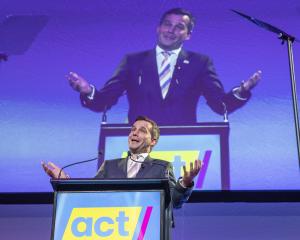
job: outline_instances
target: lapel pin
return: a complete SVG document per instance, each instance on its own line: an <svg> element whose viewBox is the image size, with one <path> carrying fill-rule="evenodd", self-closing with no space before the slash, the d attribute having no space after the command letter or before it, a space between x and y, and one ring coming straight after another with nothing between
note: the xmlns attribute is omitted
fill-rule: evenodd
<svg viewBox="0 0 300 240"><path fill-rule="evenodd" d="M182 62L185 64L189 64L189 60L186 59Z"/></svg>

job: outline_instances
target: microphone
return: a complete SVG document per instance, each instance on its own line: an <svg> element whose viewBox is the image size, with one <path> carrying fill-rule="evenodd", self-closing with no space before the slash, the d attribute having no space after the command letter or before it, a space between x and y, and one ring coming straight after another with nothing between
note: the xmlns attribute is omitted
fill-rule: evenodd
<svg viewBox="0 0 300 240"><path fill-rule="evenodd" d="M142 71L140 68L138 75L138 85L140 86L142 82Z"/></svg>
<svg viewBox="0 0 300 240"><path fill-rule="evenodd" d="M107 124L107 113L106 115L107 111L107 105L105 105L102 115L101 122L101 124Z"/></svg>
<svg viewBox="0 0 300 240"><path fill-rule="evenodd" d="M61 168L57 179L60 179L61 174L64 169L74 165L80 164L93 161L98 160L100 154L101 156L102 154L102 153L100 150L98 153L98 156L94 158L86 160L76 162L66 165Z"/></svg>
<svg viewBox="0 0 300 240"><path fill-rule="evenodd" d="M222 101L223 109L224 109L223 116L224 122L228 122L228 113L226 104L223 102Z"/></svg>

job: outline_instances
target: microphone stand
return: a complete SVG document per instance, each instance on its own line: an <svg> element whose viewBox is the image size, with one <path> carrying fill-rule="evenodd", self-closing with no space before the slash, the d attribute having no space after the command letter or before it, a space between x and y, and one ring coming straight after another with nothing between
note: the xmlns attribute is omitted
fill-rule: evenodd
<svg viewBox="0 0 300 240"><path fill-rule="evenodd" d="M107 124L107 113L106 115L107 110L107 106L105 106L102 114L101 125L103 124Z"/></svg>
<svg viewBox="0 0 300 240"><path fill-rule="evenodd" d="M300 42L300 41L293 36L267 23L242 13L235 10L230 10L232 11L246 19L252 22L258 26L272 32L277 34L279 39L281 39L281 43L283 44L287 42L288 55L289 61L289 65L291 84L292 91L293 109L294 117L294 121L296 132L297 150L298 154L299 168L300 166L300 142L299 123L298 104L296 88L295 70L294 66L293 51L293 45L294 41L299 42Z"/></svg>

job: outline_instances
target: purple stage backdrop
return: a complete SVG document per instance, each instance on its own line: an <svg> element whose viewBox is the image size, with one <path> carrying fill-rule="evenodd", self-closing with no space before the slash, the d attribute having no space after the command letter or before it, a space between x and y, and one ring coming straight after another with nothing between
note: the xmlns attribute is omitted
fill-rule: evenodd
<svg viewBox="0 0 300 240"><path fill-rule="evenodd" d="M22 55L10 55L8 62L0 62L0 170L0 192L42 192L51 190L49 179L42 171L40 161L53 161L61 166L76 161L87 159L96 156L101 115L82 108L77 93L71 90L65 78L66 72L76 71L98 87L102 86L113 73L124 54L152 48L155 46L157 24L162 13L172 7L183 7L192 11L198 20L191 39L186 44L184 48L209 55L213 60L219 76L227 90L249 77L253 72L260 69L263 73L263 79L253 92L253 98L245 107L229 116L231 128L230 137L230 172L232 189L300 189L299 166L297 154L287 51L287 46L281 44L276 35L262 29L234 14L230 9L235 9L272 24L300 38L300 0L279 0L271 2L266 0L243 1L233 0L226 1L166 0L118 0L114 1L82 0L29 1L1 0L0 21L7 15L46 15L50 19L34 40L29 49ZM108 123L125 123L128 107L126 95L108 113ZM199 122L214 121L222 121L222 117L212 112L206 105L204 99L200 99L198 106L198 118ZM69 169L70 175L78 177L92 177L96 171L96 162ZM294 53L296 76L300 77L300 42L295 42Z"/></svg>

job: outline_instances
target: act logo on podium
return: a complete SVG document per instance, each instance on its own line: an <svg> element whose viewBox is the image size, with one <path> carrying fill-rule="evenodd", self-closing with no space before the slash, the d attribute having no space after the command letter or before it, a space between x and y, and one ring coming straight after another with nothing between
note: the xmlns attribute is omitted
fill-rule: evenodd
<svg viewBox="0 0 300 240"><path fill-rule="evenodd" d="M114 239L127 240L132 240L134 235L138 236L137 240L143 240L147 229L149 220L151 216L152 206L147 206L144 216L141 216L142 207L121 207L77 208L73 208L62 238L64 240L76 240L80 239L91 240L99 239L108 240ZM139 220L142 217L141 224L138 224Z"/></svg>

